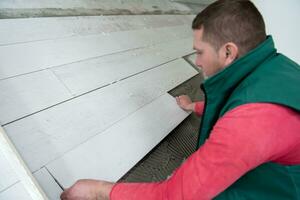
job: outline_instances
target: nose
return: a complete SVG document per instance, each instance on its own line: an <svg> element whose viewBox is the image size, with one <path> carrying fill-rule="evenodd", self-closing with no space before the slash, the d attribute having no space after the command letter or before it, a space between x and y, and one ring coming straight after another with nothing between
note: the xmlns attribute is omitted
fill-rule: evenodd
<svg viewBox="0 0 300 200"><path fill-rule="evenodd" d="M198 55L195 60L195 64L200 68L202 68L202 64L200 58L199 60Z"/></svg>

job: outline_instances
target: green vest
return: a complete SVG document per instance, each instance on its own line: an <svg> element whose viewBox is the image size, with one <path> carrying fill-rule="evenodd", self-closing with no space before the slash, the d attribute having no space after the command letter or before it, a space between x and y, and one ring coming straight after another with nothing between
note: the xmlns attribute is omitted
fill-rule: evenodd
<svg viewBox="0 0 300 200"><path fill-rule="evenodd" d="M271 35L266 40L256 48L236 61L225 69L207 80L200 86L205 94L205 106L200 128L199 133L199 148L209 136L210 132L217 121L221 117L227 112L240 105L249 103L262 102L280 104L291 108L300 112L300 66L283 55L277 53ZM262 165L250 171L242 177L214 199L218 200L265 200L300 199L300 166L285 166L270 162Z"/></svg>

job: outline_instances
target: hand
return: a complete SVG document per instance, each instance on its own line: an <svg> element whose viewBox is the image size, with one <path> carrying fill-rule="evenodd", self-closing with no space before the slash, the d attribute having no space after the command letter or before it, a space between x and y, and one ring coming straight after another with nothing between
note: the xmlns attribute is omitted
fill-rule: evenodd
<svg viewBox="0 0 300 200"><path fill-rule="evenodd" d="M60 196L61 200L109 200L109 198L110 192L114 184L109 182L94 180L79 180L72 186L64 191Z"/></svg>
<svg viewBox="0 0 300 200"><path fill-rule="evenodd" d="M183 95L176 97L176 101L179 106L180 107L185 110L188 111L194 111L195 103L192 102L190 98L186 95Z"/></svg>

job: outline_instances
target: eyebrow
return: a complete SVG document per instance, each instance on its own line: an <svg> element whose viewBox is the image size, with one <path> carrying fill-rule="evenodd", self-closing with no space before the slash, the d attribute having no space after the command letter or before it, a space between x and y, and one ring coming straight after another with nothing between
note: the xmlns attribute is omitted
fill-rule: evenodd
<svg viewBox="0 0 300 200"><path fill-rule="evenodd" d="M194 46L193 45L193 49L197 51L201 51L201 50L197 48Z"/></svg>
<svg viewBox="0 0 300 200"><path fill-rule="evenodd" d="M195 49L197 53L203 53L203 49L199 49L195 47L193 47L194 51Z"/></svg>

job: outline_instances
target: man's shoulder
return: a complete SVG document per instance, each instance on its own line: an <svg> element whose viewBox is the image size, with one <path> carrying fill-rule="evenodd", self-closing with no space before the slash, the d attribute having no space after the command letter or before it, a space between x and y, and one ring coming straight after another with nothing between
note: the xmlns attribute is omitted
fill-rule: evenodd
<svg viewBox="0 0 300 200"><path fill-rule="evenodd" d="M238 84L236 88L234 88L224 107L221 112L221 115L236 107L244 104L253 103L265 103L278 104L280 105L294 108L296 110L300 111L300 96L295 94L300 94L300 78L300 69L299 65L283 55L279 54L265 63L263 63L253 72Z"/></svg>

